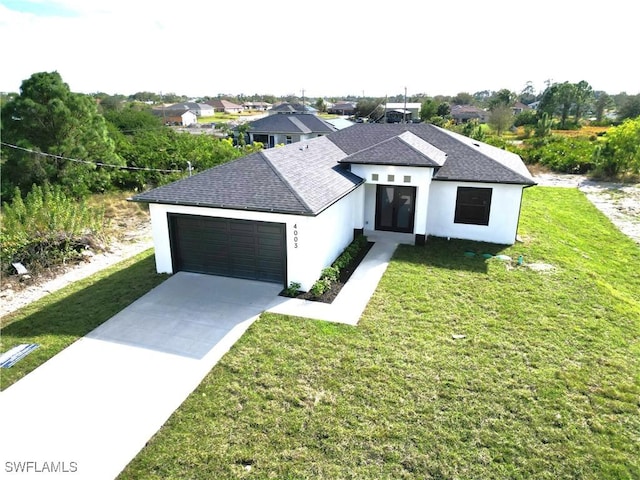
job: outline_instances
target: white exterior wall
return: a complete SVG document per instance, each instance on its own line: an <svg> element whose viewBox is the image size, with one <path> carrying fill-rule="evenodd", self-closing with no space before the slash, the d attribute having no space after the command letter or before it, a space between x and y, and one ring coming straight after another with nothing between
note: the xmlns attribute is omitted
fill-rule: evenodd
<svg viewBox="0 0 640 480"><path fill-rule="evenodd" d="M441 181L434 181L431 186L427 227L428 235L465 239L501 244L514 244L516 236L519 218L523 186L519 185ZM457 187L493 188L492 194L489 221L489 226L454 223L457 194Z"/></svg>
<svg viewBox="0 0 640 480"><path fill-rule="evenodd" d="M322 269L330 265L346 246L353 240L353 228L362 228L362 205L364 194L363 188L359 187L316 217L212 208L157 204L149 204L155 253L156 267L158 273L173 273L167 213L171 213L272 222L286 224L287 266L287 283L300 282L302 290L307 291L319 277Z"/></svg>
<svg viewBox="0 0 640 480"><path fill-rule="evenodd" d="M433 169L422 167L392 166L351 164L351 172L366 180L364 202L364 229L369 230L375 230L376 194L376 185L412 186L416 188L414 227L414 234L426 235L428 207ZM404 176L410 176L412 181L404 183ZM372 174L378 174L378 180L372 180ZM389 175L395 176L393 181L388 180Z"/></svg>
<svg viewBox="0 0 640 480"><path fill-rule="evenodd" d="M183 126L188 126L192 124L196 124L197 122L197 118L196 114L190 111L187 111L181 115L182 123Z"/></svg>

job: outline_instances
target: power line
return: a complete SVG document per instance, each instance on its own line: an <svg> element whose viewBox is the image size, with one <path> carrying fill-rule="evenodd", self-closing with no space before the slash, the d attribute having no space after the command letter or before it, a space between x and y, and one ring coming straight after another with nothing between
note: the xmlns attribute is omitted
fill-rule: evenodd
<svg viewBox="0 0 640 480"><path fill-rule="evenodd" d="M0 142L1 145L15 149L42 156L61 160L65 160L73 162L113 168L128 170L149 171L165 173L183 173L183 170L171 169L158 169L143 167L124 166L77 159L41 152L11 144Z"/></svg>

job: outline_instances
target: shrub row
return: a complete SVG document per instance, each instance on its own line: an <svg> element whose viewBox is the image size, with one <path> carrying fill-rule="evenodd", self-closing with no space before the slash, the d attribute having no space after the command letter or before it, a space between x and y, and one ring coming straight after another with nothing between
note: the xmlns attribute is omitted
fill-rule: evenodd
<svg viewBox="0 0 640 480"><path fill-rule="evenodd" d="M319 297L329 290L333 284L339 280L342 271L351 264L361 251L368 244L367 236L361 235L354 239L351 243L337 258L330 267L323 269L320 277L314 284L309 292L315 297Z"/></svg>

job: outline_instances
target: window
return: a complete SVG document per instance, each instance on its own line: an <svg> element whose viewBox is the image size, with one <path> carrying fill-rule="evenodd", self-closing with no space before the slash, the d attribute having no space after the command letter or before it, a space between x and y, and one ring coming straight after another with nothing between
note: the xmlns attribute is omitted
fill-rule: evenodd
<svg viewBox="0 0 640 480"><path fill-rule="evenodd" d="M411 176L409 176L405 175L404 178L404 183L411 183Z"/></svg>
<svg viewBox="0 0 640 480"><path fill-rule="evenodd" d="M286 141L285 143L287 144L291 144L292 142L292 138L291 136L287 136L285 137Z"/></svg>
<svg viewBox="0 0 640 480"><path fill-rule="evenodd" d="M492 192L492 188L457 187L457 196L454 223L481 225L489 225L489 220Z"/></svg>
<svg viewBox="0 0 640 480"><path fill-rule="evenodd" d="M394 182L395 180L395 176L390 174L391 175L387 175L387 181L390 182Z"/></svg>
<svg viewBox="0 0 640 480"><path fill-rule="evenodd" d="M378 181L378 179L379 177L377 173L373 173L371 176L372 181Z"/></svg>

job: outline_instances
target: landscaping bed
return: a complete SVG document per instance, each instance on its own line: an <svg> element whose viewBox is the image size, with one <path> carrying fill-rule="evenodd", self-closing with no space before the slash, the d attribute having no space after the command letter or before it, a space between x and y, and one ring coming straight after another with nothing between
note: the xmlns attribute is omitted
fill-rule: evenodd
<svg viewBox="0 0 640 480"><path fill-rule="evenodd" d="M307 292L302 292L296 289L295 285L289 287L281 292L282 296L326 303L332 303L348 280L372 247L374 243L367 240L366 237L359 237L350 244L329 269L325 269L319 281Z"/></svg>

